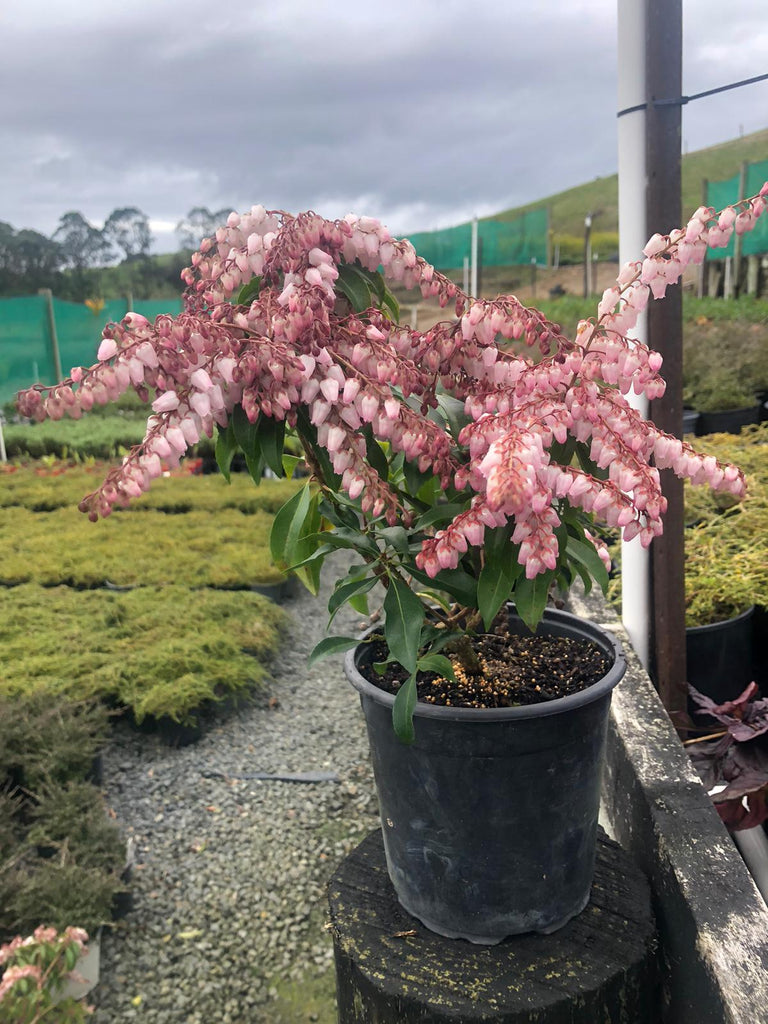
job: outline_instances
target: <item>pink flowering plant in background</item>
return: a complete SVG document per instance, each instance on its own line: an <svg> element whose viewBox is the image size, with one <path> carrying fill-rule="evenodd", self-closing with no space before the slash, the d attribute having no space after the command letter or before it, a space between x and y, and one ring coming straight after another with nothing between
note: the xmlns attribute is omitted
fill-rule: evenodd
<svg viewBox="0 0 768 1024"><path fill-rule="evenodd" d="M257 484L266 467L283 476L298 459L286 454L286 443L300 445L311 476L275 518L272 555L316 593L321 565L330 551L349 548L352 563L329 599L331 617L346 601L363 613L368 590L383 585L383 631L390 654L410 676L395 700L395 725L402 738L409 738L418 670L452 671L443 649L457 633L487 628L510 598L530 629L541 619L551 584L607 584L608 556L594 529L601 523L647 545L661 533L665 505L658 470L670 467L678 476L741 496L744 476L644 420L626 399L629 392L657 399L664 393L660 356L629 337L648 300L661 298L689 264L702 263L708 247L725 245L733 232L748 231L764 210L768 183L760 194L720 213L701 207L684 228L650 239L642 260L626 264L599 303L596 317L579 324L574 338L511 295L475 300L419 257L408 240L396 240L377 220L354 216L332 222L310 212L294 216L257 207L229 219L199 250L182 276L187 286L184 312L150 322L134 313L105 329L96 364L51 388L36 385L19 396L19 411L33 419L76 417L133 387L152 407L145 438L79 507L95 520L143 493L168 465L174 466L200 436L217 434L217 458L224 473L240 449ZM420 289L456 314L424 332L400 324L391 285ZM312 656L352 647L359 638L328 636Z"/></svg>
<svg viewBox="0 0 768 1024"><path fill-rule="evenodd" d="M75 969L80 957L87 953L88 934L80 928L69 927L60 935L54 928L39 926L31 937L15 937L10 943L0 946L0 1024L36 1024L40 1021L62 1024L66 1021L81 1024L93 1012L93 1008L70 997L62 998L61 991L67 980L84 981Z"/></svg>

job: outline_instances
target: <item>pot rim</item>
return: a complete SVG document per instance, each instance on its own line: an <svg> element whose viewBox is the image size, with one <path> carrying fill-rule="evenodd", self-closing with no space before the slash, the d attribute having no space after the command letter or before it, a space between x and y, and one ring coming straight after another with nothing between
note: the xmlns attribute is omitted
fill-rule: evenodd
<svg viewBox="0 0 768 1024"><path fill-rule="evenodd" d="M686 627L686 634L691 634L698 635L704 633L718 632L748 619L752 617L756 607L753 603L744 611L734 616L714 622L695 626Z"/></svg>
<svg viewBox="0 0 768 1024"><path fill-rule="evenodd" d="M567 612L554 609L546 609L537 633L544 627L541 633L570 636L579 635L598 644L607 655L613 654L613 663L604 677L582 691L543 703L502 708L482 708L452 707L417 702L414 708L414 718L440 718L447 721L514 721L552 716L573 711L599 700L610 693L623 677L628 666L623 648L615 635L601 626ZM396 697L371 683L357 669L358 653L365 647L362 642L347 652L344 661L345 675L359 694L391 709ZM372 627L365 635L375 632L377 627ZM514 607L510 605L510 614L514 615Z"/></svg>

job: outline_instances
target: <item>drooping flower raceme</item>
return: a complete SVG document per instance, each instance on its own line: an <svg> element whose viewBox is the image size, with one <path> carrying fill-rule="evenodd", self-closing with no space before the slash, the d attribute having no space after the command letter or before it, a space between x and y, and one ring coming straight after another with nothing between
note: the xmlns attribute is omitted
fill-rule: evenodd
<svg viewBox="0 0 768 1024"><path fill-rule="evenodd" d="M105 329L96 364L49 388L36 385L19 396L19 411L34 419L74 417L133 388L152 405L145 438L80 506L94 519L135 498L203 436L229 433L231 443L256 444L250 455L281 452L285 426L296 431L324 501L356 510L358 528L370 535L402 525L421 546L410 563L403 548L385 564L385 577L407 569L434 579L459 568L483 570L489 537L503 537L525 579L548 578L567 562L565 530L603 551L589 527L597 521L649 544L661 531L665 505L658 470L670 467L678 476L741 496L744 476L644 420L625 398L630 391L654 400L664 394L660 355L628 338L648 300L662 297L689 264L701 263L709 247L724 246L734 231L747 231L764 211L768 184L759 194L721 213L701 207L683 228L650 239L641 260L625 265L600 300L595 319L581 322L573 338L513 296L473 300L373 218L351 216L332 222L310 212L295 217L258 207L230 217L213 238L205 240L182 275L187 288L183 313L149 322L135 312ZM452 307L456 315L423 332L398 324L388 283L413 288ZM431 501L422 487L431 478L447 498L448 518L425 510ZM382 566L383 545L395 544L391 531L365 558Z"/></svg>

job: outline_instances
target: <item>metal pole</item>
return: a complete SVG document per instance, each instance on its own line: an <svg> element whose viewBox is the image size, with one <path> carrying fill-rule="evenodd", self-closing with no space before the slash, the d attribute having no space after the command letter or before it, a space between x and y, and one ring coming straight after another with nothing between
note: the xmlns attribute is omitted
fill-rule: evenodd
<svg viewBox="0 0 768 1024"><path fill-rule="evenodd" d="M471 270L470 295L477 298L478 276L478 218L474 217L472 221L471 238Z"/></svg>
<svg viewBox="0 0 768 1024"><path fill-rule="evenodd" d="M647 232L667 233L681 223L681 104L656 105L653 101L682 95L682 0L647 0L646 62L647 102L646 138L647 190ZM685 538L683 484L669 469L661 471L662 490L668 502L663 535L652 542L651 555L652 658L651 671L662 700L674 723L679 725L674 716L687 710L687 680L685 634ZM655 423L666 432L682 438L682 373L683 353L682 288L679 284L667 289L664 301L648 303L648 344L664 356L663 371L667 386L664 397L651 403L651 415Z"/></svg>
<svg viewBox="0 0 768 1024"><path fill-rule="evenodd" d="M645 110L639 109L618 118L618 139L620 262L625 263L638 257L647 240L645 200L646 191ZM646 4L637 0L618 0L618 110L641 105L646 100L645 57L645 42ZM650 576L648 551L635 539L622 544L622 619L633 646L642 664L647 668L649 655L649 620ZM643 343L646 337L646 314L643 312L631 335ZM630 392L628 399L640 413L647 416L647 400Z"/></svg>
<svg viewBox="0 0 768 1024"><path fill-rule="evenodd" d="M591 294L591 282L590 278L591 272L591 237L592 217L590 213L585 217L584 224L584 262L583 285L583 296L586 300Z"/></svg>

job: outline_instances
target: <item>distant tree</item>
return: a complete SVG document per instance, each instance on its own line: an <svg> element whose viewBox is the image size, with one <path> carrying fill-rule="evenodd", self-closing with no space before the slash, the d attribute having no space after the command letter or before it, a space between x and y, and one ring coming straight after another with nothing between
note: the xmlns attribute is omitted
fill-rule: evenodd
<svg viewBox="0 0 768 1024"><path fill-rule="evenodd" d="M148 217L141 211L135 207L117 208L110 214L105 223L103 231L103 235L107 243L120 249L127 260L143 257L149 254L152 238L150 231Z"/></svg>
<svg viewBox="0 0 768 1024"><path fill-rule="evenodd" d="M59 245L38 232L26 229L17 232L12 225L0 221L0 293L16 295L34 292L43 287L53 287L58 283L60 276L59 271L63 262L62 255Z"/></svg>
<svg viewBox="0 0 768 1024"><path fill-rule="evenodd" d="M79 211L69 211L62 216L52 239L60 244L66 266L80 272L86 268L105 264L113 255L110 245L103 232L92 226Z"/></svg>
<svg viewBox="0 0 768 1024"><path fill-rule="evenodd" d="M213 235L217 227L223 225L232 208L225 208L212 213L207 207L195 207L190 210L185 218L177 224L176 231L182 246L187 249L197 249L203 238Z"/></svg>

